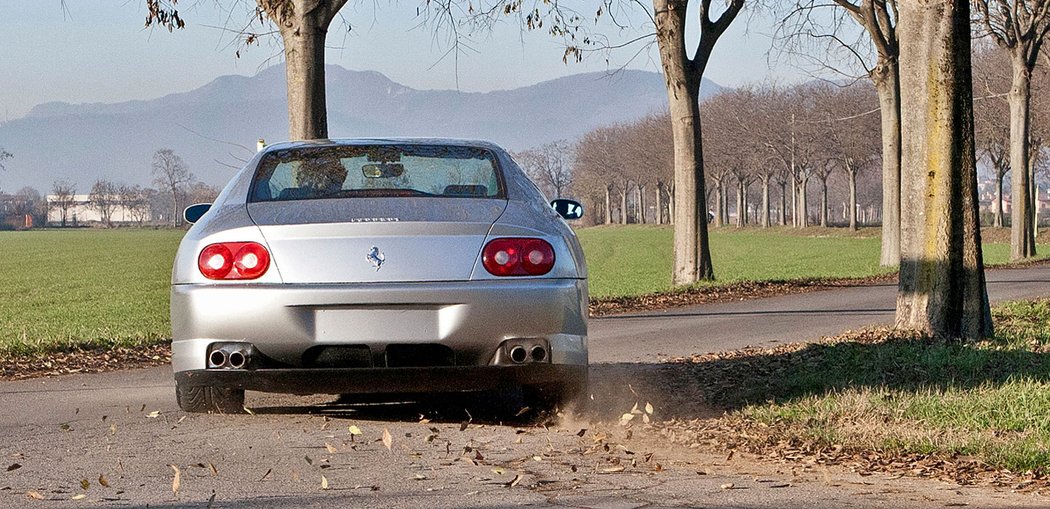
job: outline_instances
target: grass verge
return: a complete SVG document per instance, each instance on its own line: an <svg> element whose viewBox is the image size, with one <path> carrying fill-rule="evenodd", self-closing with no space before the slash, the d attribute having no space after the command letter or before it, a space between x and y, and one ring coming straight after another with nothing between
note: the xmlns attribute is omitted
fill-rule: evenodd
<svg viewBox="0 0 1050 509"><path fill-rule="evenodd" d="M711 230L710 239L713 263L717 280L712 283L702 283L690 288L672 290L671 275L672 226L638 225L590 227L579 230L578 235L585 252L589 269L590 295L598 301L655 294L668 295L683 292L692 292L745 282L771 281L780 282L804 280L863 279L893 274L896 270L879 267L880 241L877 228L866 228L854 233L846 229L810 228L801 230L792 228L720 228ZM1009 243L985 242L984 247L985 265L1000 265L1008 262ZM989 229L989 238L1002 239L1002 234L996 229ZM1040 244L1039 251L1044 259L1050 246ZM1045 234L1039 241L1050 240Z"/></svg>
<svg viewBox="0 0 1050 509"><path fill-rule="evenodd" d="M713 440L732 448L741 448L770 457L849 464L862 470L887 470L948 477L963 483L990 473L1016 482L1018 477L1046 481L1050 472L1050 300L1004 304L995 308L996 337L979 343L945 342L893 331L870 330L827 339L819 343L707 355L679 360L695 378L702 402L728 412L719 419L679 419L668 422L668 429L690 440Z"/></svg>

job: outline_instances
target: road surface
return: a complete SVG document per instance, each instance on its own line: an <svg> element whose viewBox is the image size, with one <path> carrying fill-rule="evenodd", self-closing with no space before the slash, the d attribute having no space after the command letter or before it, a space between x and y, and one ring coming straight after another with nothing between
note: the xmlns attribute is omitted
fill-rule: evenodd
<svg viewBox="0 0 1050 509"><path fill-rule="evenodd" d="M0 507L250 507L329 508L334 506L435 507L685 507L945 507L1045 507L1048 502L1038 497L883 476L864 477L817 467L777 466L740 457L729 460L672 445L642 428L625 429L615 419L640 400L655 402L654 416L705 417L704 408L661 404L659 395L647 393L646 381L661 370L660 359L697 353L817 339L849 329L892 321L895 288L889 284L594 319L591 324L592 388L597 396L596 420L566 418L553 427L493 423L481 415L470 415L456 402L445 405L324 406L331 398L251 394L248 401L255 415L188 415L175 408L170 370L162 368L0 383ZM993 301L1050 295L1050 266L989 272L989 291Z"/></svg>

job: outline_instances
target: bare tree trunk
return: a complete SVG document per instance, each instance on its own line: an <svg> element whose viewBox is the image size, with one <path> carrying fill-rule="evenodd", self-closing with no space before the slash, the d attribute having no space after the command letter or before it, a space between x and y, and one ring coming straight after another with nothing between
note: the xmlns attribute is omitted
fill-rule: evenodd
<svg viewBox="0 0 1050 509"><path fill-rule="evenodd" d="M1004 174L997 171L996 174L996 180L995 184L996 188L995 202L993 205L993 211L994 215L993 220L993 225L996 227L1003 227L1003 186Z"/></svg>
<svg viewBox="0 0 1050 509"><path fill-rule="evenodd" d="M663 219L662 188L662 183L658 183L655 192L656 203L655 214L655 221L657 225L663 225Z"/></svg>
<svg viewBox="0 0 1050 509"><path fill-rule="evenodd" d="M673 225L675 222L675 212L676 208L675 195L675 187L672 183L668 192L668 219L669 223ZM706 224L707 218L707 212L705 208L703 211L703 219Z"/></svg>
<svg viewBox="0 0 1050 509"><path fill-rule="evenodd" d="M799 192L798 206L799 226L801 228L806 228L809 226L808 205L808 183L809 177L803 174L798 186Z"/></svg>
<svg viewBox="0 0 1050 509"><path fill-rule="evenodd" d="M821 191L820 212L819 219L821 227L828 227L828 210L829 208L827 186L827 178L826 176L820 179L821 183Z"/></svg>
<svg viewBox="0 0 1050 509"><path fill-rule="evenodd" d="M715 207L714 227L721 227L724 225L723 220L723 206L724 202L723 195L723 184L716 180L715 199L716 202Z"/></svg>
<svg viewBox="0 0 1050 509"><path fill-rule="evenodd" d="M901 222L901 93L899 64L896 60L880 60L878 67L873 71L872 76L879 99L881 116L883 183L882 217L880 266L897 266L900 262Z"/></svg>
<svg viewBox="0 0 1050 509"><path fill-rule="evenodd" d="M792 227L800 227L798 215L798 199L797 182L793 173L790 181L792 220Z"/></svg>
<svg viewBox="0 0 1050 509"><path fill-rule="evenodd" d="M627 199L629 187L629 183L624 183L624 187L620 190L620 217L619 222L624 225L628 224L629 218L627 212Z"/></svg>
<svg viewBox="0 0 1050 509"><path fill-rule="evenodd" d="M744 183L742 179L738 179L737 182L736 211L736 227L739 228L743 227L745 223L745 216Z"/></svg>
<svg viewBox="0 0 1050 509"><path fill-rule="evenodd" d="M992 335L992 325L985 283L981 248L973 130L972 88L970 62L970 0L945 0L936 2L902 2L900 6L902 139L907 141L902 150L902 181L905 185L902 200L902 245L896 319L896 327L917 330L942 338L983 338Z"/></svg>
<svg viewBox="0 0 1050 509"><path fill-rule="evenodd" d="M324 54L327 29L332 19L325 8L305 9L301 2L296 2L293 14L277 24L283 40L285 59L290 140L321 139L328 137L325 84L325 75Z"/></svg>
<svg viewBox="0 0 1050 509"><path fill-rule="evenodd" d="M610 186L606 185L605 188L604 200L605 214L605 224L607 225L612 223L611 194Z"/></svg>
<svg viewBox="0 0 1050 509"><path fill-rule="evenodd" d="M857 214L857 194L856 169L851 164L847 170L849 180L848 184L849 188L849 200L848 205L849 209L848 213L849 227L850 230L855 231L858 229Z"/></svg>
<svg viewBox="0 0 1050 509"><path fill-rule="evenodd" d="M770 225L770 199L769 178L767 177L762 179L762 193L761 226L767 229Z"/></svg>
<svg viewBox="0 0 1050 509"><path fill-rule="evenodd" d="M636 185L636 190L638 214L639 223L646 224L646 218L645 216L646 212L645 193L644 186L640 185Z"/></svg>
<svg viewBox="0 0 1050 509"><path fill-rule="evenodd" d="M787 202L786 195L787 191L786 186L786 182L780 182L780 214L779 221L781 226L787 226Z"/></svg>
<svg viewBox="0 0 1050 509"><path fill-rule="evenodd" d="M1010 115L1010 160L1012 189L1011 234L1011 260L1015 261L1036 255L1035 242L1031 227L1032 219L1029 154L1030 102L1030 74L1024 62L1016 56L1012 58L1013 68L1013 84L1008 96Z"/></svg>

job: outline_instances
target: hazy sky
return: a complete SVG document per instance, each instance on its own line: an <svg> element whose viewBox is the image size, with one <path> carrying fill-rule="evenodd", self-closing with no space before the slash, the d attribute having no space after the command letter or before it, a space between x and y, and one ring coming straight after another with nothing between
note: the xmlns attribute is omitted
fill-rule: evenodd
<svg viewBox="0 0 1050 509"><path fill-rule="evenodd" d="M145 17L144 0L64 0L35 0L0 0L0 122L20 117L37 104L52 101L79 103L145 99L191 90L225 74L253 75L264 67L282 63L280 50L271 38L247 49L223 27L245 22L246 14L238 11L227 24L212 0L183 0L179 3L188 28L170 34L163 30L143 28ZM562 64L563 43L543 33L522 33L514 23L502 23L489 35L475 36L469 46L475 50L459 56L458 67L452 57L441 59L450 46L429 28L420 26L416 1L351 2L341 11L353 29L338 24L329 32L327 61L350 69L379 71L398 82L419 89L457 89L473 91L514 88L576 73L626 67L659 71L656 49L638 54L640 46L616 51L607 58L596 53L580 64ZM771 69L766 55L770 48L769 22L757 18L749 25L740 18L719 43L705 77L727 86L773 78L787 83L804 78L804 73L783 63ZM630 39L639 33L626 32L610 34L613 41Z"/></svg>

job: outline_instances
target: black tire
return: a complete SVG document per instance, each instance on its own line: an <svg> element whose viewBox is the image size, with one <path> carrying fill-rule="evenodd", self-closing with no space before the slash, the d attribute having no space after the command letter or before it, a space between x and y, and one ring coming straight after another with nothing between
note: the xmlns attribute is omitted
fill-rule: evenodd
<svg viewBox="0 0 1050 509"><path fill-rule="evenodd" d="M186 412L201 413L239 414L244 413L245 391L243 390L203 386L191 387L182 386L176 381L176 398L179 407Z"/></svg>

